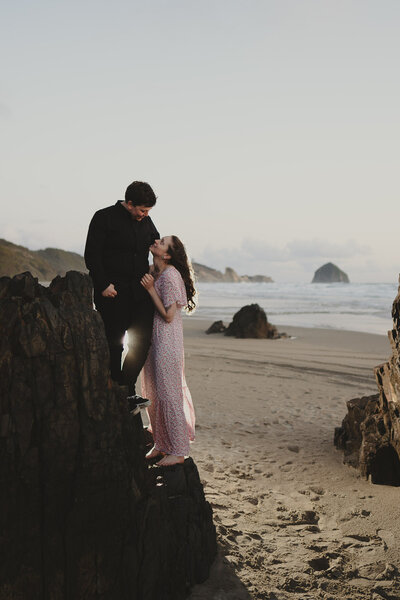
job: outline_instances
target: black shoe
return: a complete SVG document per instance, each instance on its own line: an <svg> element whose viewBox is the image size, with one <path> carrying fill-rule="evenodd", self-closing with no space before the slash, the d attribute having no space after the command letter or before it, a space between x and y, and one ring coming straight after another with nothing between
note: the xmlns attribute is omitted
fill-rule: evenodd
<svg viewBox="0 0 400 600"><path fill-rule="evenodd" d="M135 394L135 395L127 397L129 408L130 413L134 415L138 413L139 412L141 408L146 408L144 407L150 406L151 402L149 399L142 398L141 396Z"/></svg>

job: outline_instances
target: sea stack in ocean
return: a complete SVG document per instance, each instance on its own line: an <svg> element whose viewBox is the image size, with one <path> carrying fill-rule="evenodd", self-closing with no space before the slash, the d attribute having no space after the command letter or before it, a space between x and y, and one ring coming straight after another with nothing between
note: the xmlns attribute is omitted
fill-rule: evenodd
<svg viewBox="0 0 400 600"><path fill-rule="evenodd" d="M70 271L64 278L58 277L46 289L30 273L0 279L0 397L0 501L2 553L0 564L0 599L32 598L121 600L125 598L153 600L182 600L187 597L191 585L205 580L216 552L216 539L211 507L205 499L197 469L192 459L169 469L149 468L144 459L145 443L141 418L127 413L126 389L110 382L108 366L109 356L103 323L98 313L93 310L91 280L86 274Z"/></svg>
<svg viewBox="0 0 400 600"><path fill-rule="evenodd" d="M349 279L348 275L333 263L329 262L319 268L315 271L312 283L349 283Z"/></svg>
<svg viewBox="0 0 400 600"><path fill-rule="evenodd" d="M336 446L344 451L344 462L360 470L362 475L367 478L371 477L372 483L400 486L400 287L399 292L394 302L392 310L393 328L388 334L392 349L392 356L389 361L378 366L374 370L379 393L371 396L353 399L347 402L348 412L343 421L341 427L336 428L334 441Z"/></svg>

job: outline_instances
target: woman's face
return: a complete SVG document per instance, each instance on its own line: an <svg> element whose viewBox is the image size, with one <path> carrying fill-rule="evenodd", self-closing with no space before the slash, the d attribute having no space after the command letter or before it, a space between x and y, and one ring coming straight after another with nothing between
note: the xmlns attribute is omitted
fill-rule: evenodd
<svg viewBox="0 0 400 600"><path fill-rule="evenodd" d="M155 240L154 244L150 246L150 250L153 255L158 257L165 258L171 258L168 251L171 244L172 246L172 236L166 236L159 239Z"/></svg>

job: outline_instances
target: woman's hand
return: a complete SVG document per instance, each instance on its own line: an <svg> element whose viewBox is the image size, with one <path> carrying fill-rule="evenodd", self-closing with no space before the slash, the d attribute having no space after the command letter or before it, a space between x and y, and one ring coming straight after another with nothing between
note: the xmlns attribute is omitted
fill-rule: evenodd
<svg viewBox="0 0 400 600"><path fill-rule="evenodd" d="M154 279L152 275L150 274L146 274L142 277L141 281L141 285L148 291L150 291L150 289L154 287Z"/></svg>
<svg viewBox="0 0 400 600"><path fill-rule="evenodd" d="M117 296L117 292L115 289L114 285L111 283L106 289L101 292L102 296L108 298L113 298Z"/></svg>

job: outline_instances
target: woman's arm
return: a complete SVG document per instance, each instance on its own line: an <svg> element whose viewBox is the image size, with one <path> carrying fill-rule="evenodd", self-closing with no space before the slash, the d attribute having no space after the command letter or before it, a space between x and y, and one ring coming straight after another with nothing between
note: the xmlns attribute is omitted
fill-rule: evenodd
<svg viewBox="0 0 400 600"><path fill-rule="evenodd" d="M163 304L154 287L154 277L150 274L145 274L141 280L142 286L147 290L150 295L157 310L164 320L168 323L172 321L175 315L177 308L176 301L166 309Z"/></svg>

